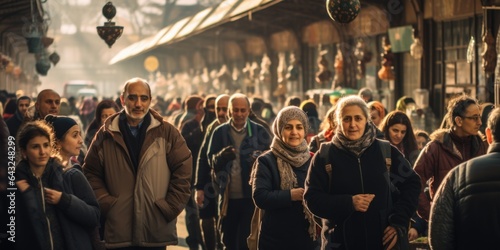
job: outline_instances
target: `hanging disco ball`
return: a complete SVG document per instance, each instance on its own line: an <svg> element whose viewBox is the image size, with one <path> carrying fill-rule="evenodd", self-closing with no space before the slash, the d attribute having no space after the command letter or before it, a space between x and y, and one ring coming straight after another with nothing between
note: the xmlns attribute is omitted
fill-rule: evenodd
<svg viewBox="0 0 500 250"><path fill-rule="evenodd" d="M356 18L360 11L361 6L359 0L327 0L326 5L327 11L331 19L337 22L342 23L348 23L352 21Z"/></svg>

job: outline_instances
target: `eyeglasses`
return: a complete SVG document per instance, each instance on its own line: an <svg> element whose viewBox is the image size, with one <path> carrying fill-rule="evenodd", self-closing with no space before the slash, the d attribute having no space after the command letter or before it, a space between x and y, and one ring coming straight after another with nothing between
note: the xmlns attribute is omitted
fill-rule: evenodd
<svg viewBox="0 0 500 250"><path fill-rule="evenodd" d="M482 121L481 120L482 117L479 115L473 115L475 116L470 116L466 117L468 116L463 116L462 118L470 119L475 121L476 122Z"/></svg>

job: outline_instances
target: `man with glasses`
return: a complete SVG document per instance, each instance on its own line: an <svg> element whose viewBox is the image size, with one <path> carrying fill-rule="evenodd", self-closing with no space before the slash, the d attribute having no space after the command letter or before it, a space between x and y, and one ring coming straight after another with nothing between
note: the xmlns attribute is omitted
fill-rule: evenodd
<svg viewBox="0 0 500 250"><path fill-rule="evenodd" d="M437 189L449 171L456 166L472 158L485 154L487 149L487 143L477 134L481 125L481 112L477 101L467 96L459 96L449 101L446 117L451 128L435 131L431 136L431 140L422 151L415 164L414 169L420 176L422 187L425 188L429 179L429 194L431 199L430 201L422 190L419 199L418 215L424 219L428 220L432 200Z"/></svg>
<svg viewBox="0 0 500 250"><path fill-rule="evenodd" d="M126 82L120 97L124 110L109 117L94 138L84 163L83 167L85 174L97 197L101 211L101 215L105 217L104 239L107 249L153 249L164 250L167 245L176 245L178 242L176 230L176 218L184 208L190 196L190 182L192 169L192 157L185 141L177 129L151 108L151 90L146 80L134 77Z"/></svg>

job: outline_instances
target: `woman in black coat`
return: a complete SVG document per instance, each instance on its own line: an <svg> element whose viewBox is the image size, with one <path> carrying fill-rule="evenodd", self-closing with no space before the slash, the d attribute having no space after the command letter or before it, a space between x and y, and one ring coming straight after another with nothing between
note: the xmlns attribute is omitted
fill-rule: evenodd
<svg viewBox="0 0 500 250"><path fill-rule="evenodd" d="M369 110L365 103L359 96L347 96L338 102L336 111L337 131L331 142L322 144L312 161L305 184L304 200L311 212L322 219L323 224L322 233L322 249L392 249L398 241L402 242L407 241L407 233L403 232L408 228L411 216L416 212L420 190L420 179L400 152L386 141L376 140L377 129L369 119Z"/></svg>
<svg viewBox="0 0 500 250"><path fill-rule="evenodd" d="M272 128L274 136L270 150L259 157L252 173L252 195L256 206L264 211L260 231L258 243L260 250L287 249L307 250L313 248L313 239L315 235L315 225L311 214L303 205L304 184L311 157L305 137L308 126L308 119L306 114L299 108L292 106L281 110L274 122Z"/></svg>
<svg viewBox="0 0 500 250"><path fill-rule="evenodd" d="M92 249L91 231L99 225L99 207L93 191L81 171L75 168L63 169L54 151L54 133L48 124L42 120L26 123L19 133L17 140L22 160L18 164L15 171L16 183L19 192L15 199L19 201L16 205L17 212L15 217L20 219L17 229L16 236L17 249L66 249L70 250L77 249Z"/></svg>

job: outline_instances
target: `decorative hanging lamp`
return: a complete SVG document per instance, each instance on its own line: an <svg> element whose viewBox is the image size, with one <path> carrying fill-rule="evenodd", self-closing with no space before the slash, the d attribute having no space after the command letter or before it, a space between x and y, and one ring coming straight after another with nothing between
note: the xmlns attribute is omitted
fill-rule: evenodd
<svg viewBox="0 0 500 250"><path fill-rule="evenodd" d="M361 9L361 5L359 0L326 0L326 8L329 15L331 19L337 22L345 24L345 23L349 23L355 19L358 15Z"/></svg>
<svg viewBox="0 0 500 250"><path fill-rule="evenodd" d="M112 2L107 2L104 6L102 10L103 15L108 21L104 23L104 26L100 26L96 27L98 35L102 38L109 47L109 49L122 34L123 32L123 26L116 26L115 23L110 20L116 15L116 9Z"/></svg>
<svg viewBox="0 0 500 250"><path fill-rule="evenodd" d="M31 2L30 0L31 10L31 19L32 17L31 23L29 26L29 30L27 34L25 36L28 49L28 53L38 53L42 50L41 37L41 33L39 30L39 26L37 21L35 17L33 4L33 0Z"/></svg>

